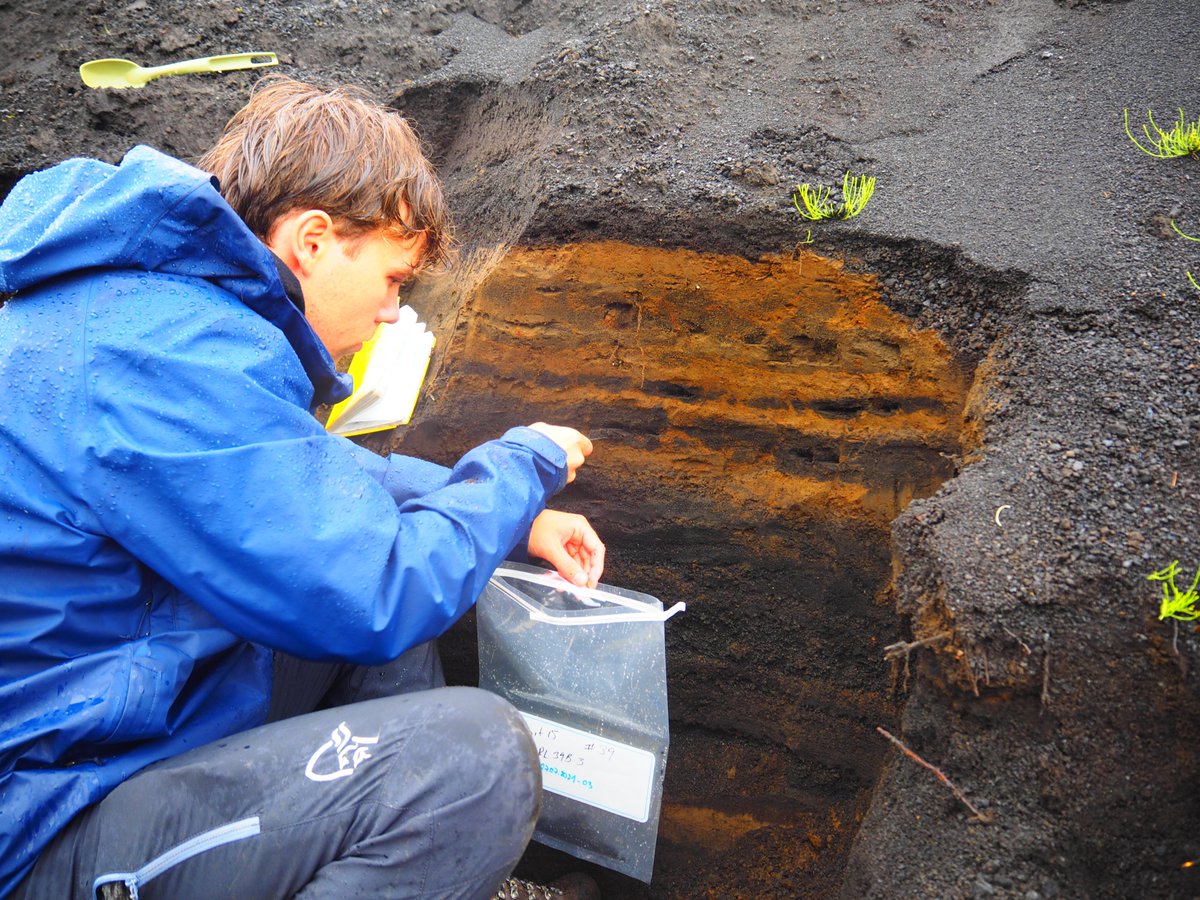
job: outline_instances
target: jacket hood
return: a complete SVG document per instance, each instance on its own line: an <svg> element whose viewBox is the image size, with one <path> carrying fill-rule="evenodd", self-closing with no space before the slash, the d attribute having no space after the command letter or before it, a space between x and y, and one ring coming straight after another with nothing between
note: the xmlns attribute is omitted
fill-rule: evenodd
<svg viewBox="0 0 1200 900"><path fill-rule="evenodd" d="M117 166L91 159L73 159L19 180L0 209L0 292L18 293L62 276L88 269L131 269L204 279L235 297L284 332L312 382L317 403L333 403L350 394L350 377L338 374L333 361L299 309L288 299L270 250L253 234L219 194L215 177L146 146L137 146Z"/></svg>

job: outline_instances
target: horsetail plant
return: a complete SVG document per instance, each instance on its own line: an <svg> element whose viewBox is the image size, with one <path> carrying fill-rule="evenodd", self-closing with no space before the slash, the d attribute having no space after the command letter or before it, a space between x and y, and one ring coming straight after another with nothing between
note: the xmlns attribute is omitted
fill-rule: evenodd
<svg viewBox="0 0 1200 900"><path fill-rule="evenodd" d="M827 186L813 190L808 183L797 184L796 190L792 197L794 206L802 217L812 222L834 217L837 208L830 197L832 189Z"/></svg>
<svg viewBox="0 0 1200 900"><path fill-rule="evenodd" d="M1200 618L1200 610L1196 610L1196 604L1200 597L1196 590L1200 582L1200 569L1187 591L1181 592L1176 585L1175 578L1181 568L1177 559L1169 566L1147 576L1147 580L1162 582L1163 588L1163 597L1160 607L1159 621L1170 618L1188 621Z"/></svg>
<svg viewBox="0 0 1200 900"><path fill-rule="evenodd" d="M843 218L850 218L858 214L865 206L873 194L876 181L875 177L868 177L864 175L856 176L852 179L848 171L843 182Z"/></svg>
<svg viewBox="0 0 1200 900"><path fill-rule="evenodd" d="M807 220L814 221L837 217L848 219L860 213L873 194L876 178L863 175L853 176L847 171L843 179L841 204L836 204L832 199L832 188L827 187L813 188L806 182L797 185L792 197L793 203L798 213Z"/></svg>
<svg viewBox="0 0 1200 900"><path fill-rule="evenodd" d="M1190 241L1200 242L1200 237L1195 237L1187 234L1178 228L1172 219L1170 223L1172 229L1183 238ZM1200 290L1200 285L1189 271L1185 273L1192 284L1198 290Z"/></svg>
<svg viewBox="0 0 1200 900"><path fill-rule="evenodd" d="M1187 123L1182 107L1179 111L1179 119L1169 131L1164 131L1155 123L1151 111L1146 112L1150 124L1142 124L1142 130L1151 148L1142 145L1130 130L1128 108L1124 112L1124 120L1126 133L1137 148L1148 155L1158 159L1170 159L1189 155L1200 157L1200 119L1193 123Z"/></svg>
<svg viewBox="0 0 1200 900"><path fill-rule="evenodd" d="M1183 232L1175 223L1173 219L1169 221L1171 228L1180 236L1189 241L1200 242L1200 237L1192 236Z"/></svg>

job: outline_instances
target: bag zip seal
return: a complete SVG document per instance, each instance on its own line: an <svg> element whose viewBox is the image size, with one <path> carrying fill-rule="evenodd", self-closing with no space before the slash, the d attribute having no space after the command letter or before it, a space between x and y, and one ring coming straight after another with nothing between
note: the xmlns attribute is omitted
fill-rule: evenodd
<svg viewBox="0 0 1200 900"><path fill-rule="evenodd" d="M580 626L601 624L664 622L678 613L686 610L686 603L681 600L666 610L657 610L635 600L572 584L559 576L540 575L501 567L495 570L491 583L527 611L531 620L561 626ZM598 613L594 615L566 618L552 616L498 580L498 577L511 577L570 593L582 600L591 602L598 606L602 603L609 603L624 607L628 612Z"/></svg>

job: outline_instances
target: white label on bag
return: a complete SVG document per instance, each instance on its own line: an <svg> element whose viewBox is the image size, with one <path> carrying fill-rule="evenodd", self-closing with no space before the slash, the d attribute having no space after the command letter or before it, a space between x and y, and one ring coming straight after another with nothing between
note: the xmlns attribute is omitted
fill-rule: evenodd
<svg viewBox="0 0 1200 900"><path fill-rule="evenodd" d="M643 823L648 820L656 766L655 754L521 711L537 747L545 790Z"/></svg>

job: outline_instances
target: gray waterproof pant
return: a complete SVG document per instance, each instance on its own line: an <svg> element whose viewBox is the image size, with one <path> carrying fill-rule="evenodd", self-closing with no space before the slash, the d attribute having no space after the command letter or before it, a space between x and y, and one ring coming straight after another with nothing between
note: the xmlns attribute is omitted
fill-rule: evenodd
<svg viewBox="0 0 1200 900"><path fill-rule="evenodd" d="M269 724L161 762L134 775L98 804L79 814L45 851L10 900L78 900L113 897L221 900L283 898L483 898L491 895L516 864L533 831L540 805L541 777L534 745L518 714L504 700L474 688L444 687L435 647L431 644L413 649L391 665L373 669L310 663L278 656Z"/></svg>

